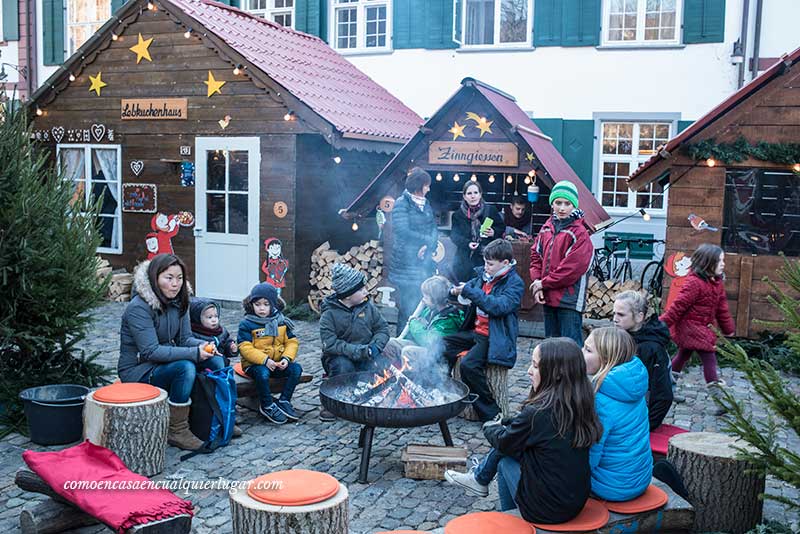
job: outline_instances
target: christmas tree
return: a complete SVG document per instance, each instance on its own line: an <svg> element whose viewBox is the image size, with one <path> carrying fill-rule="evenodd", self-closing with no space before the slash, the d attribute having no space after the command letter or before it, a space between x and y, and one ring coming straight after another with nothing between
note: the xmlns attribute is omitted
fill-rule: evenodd
<svg viewBox="0 0 800 534"><path fill-rule="evenodd" d="M769 362L750 358L742 347L724 339L719 348L721 354L732 362L744 373L756 392L764 401L768 410L767 421L757 421L745 411L743 405L728 391L716 401L728 410L724 430L740 438L750 446L741 448L740 454L774 477L796 488L800 488L800 454L777 444L777 432L782 427L800 437L800 396L792 392L777 370ZM771 303L781 310L784 320L770 325L788 333L787 345L800 357L800 302L786 291L770 281L771 286L777 297L770 297ZM785 260L784 266L778 271L779 278L794 292L800 291L800 261ZM800 509L800 503L779 496L767 495L766 497L781 502L791 508Z"/></svg>
<svg viewBox="0 0 800 534"><path fill-rule="evenodd" d="M32 143L26 107L8 105L0 124L0 214L0 436L12 431L24 431L24 420L18 395L21 390L33 386L60 383L95 385L106 372L94 362L94 356L85 354L76 347L84 339L90 320L86 312L100 303L109 281L97 279L95 251L100 242L97 220L97 206L85 206L83 202L73 202L73 184L61 179L47 153Z"/></svg>

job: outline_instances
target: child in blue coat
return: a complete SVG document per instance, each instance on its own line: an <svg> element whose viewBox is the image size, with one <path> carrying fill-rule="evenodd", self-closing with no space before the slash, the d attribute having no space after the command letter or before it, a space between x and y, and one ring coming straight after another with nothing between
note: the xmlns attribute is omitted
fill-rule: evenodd
<svg viewBox="0 0 800 534"><path fill-rule="evenodd" d="M635 355L636 345L631 335L616 326L594 329L585 342L583 351L588 373L592 375L596 394L595 407L603 428L602 438L590 449L590 462L593 494L603 500L616 501L627 501L640 496L650 484L653 465L649 439L649 423L646 396L648 389L648 375L646 367Z"/></svg>

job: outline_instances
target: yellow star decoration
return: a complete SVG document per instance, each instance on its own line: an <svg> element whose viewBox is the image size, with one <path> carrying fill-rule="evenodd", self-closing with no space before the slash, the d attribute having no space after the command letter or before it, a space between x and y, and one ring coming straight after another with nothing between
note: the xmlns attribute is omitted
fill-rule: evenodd
<svg viewBox="0 0 800 534"><path fill-rule="evenodd" d="M490 128L494 121L488 121L486 117L482 117L477 114L473 112L467 112L466 115L467 120L474 120L476 123L476 128L481 131L480 138L486 133L492 133Z"/></svg>
<svg viewBox="0 0 800 534"><path fill-rule="evenodd" d="M223 81L217 81L214 77L211 71L208 71L208 80L204 82L207 86L207 97L211 97L215 93L221 93L220 88L227 82Z"/></svg>
<svg viewBox="0 0 800 534"><path fill-rule="evenodd" d="M466 125L459 125L456 120L453 127L447 131L453 134L453 141L457 140L458 137L466 137L463 132Z"/></svg>
<svg viewBox="0 0 800 534"><path fill-rule="evenodd" d="M141 33L139 33L138 38L138 43L134 46L129 49L137 55L136 63L139 64L142 58L152 61L148 48L153 41L152 37L146 40L143 39Z"/></svg>
<svg viewBox="0 0 800 534"><path fill-rule="evenodd" d="M102 81L101 76L102 72L98 72L96 76L92 77L90 74L89 77L91 84L89 91L95 91L97 96L101 96L101 89L108 85Z"/></svg>
<svg viewBox="0 0 800 534"><path fill-rule="evenodd" d="M534 154L532 153L526 153L526 157L527 161L532 162L533 162L534 158Z"/></svg>

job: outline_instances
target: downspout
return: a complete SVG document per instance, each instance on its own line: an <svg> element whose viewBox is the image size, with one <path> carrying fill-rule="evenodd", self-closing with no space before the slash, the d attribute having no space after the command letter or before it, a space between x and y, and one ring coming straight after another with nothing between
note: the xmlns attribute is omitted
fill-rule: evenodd
<svg viewBox="0 0 800 534"><path fill-rule="evenodd" d="M759 68L760 44L762 20L763 0L756 0L756 13L754 37L753 50L753 55L751 68L752 74L752 79L754 79L758 76Z"/></svg>
<svg viewBox="0 0 800 534"><path fill-rule="evenodd" d="M747 40L749 17L749 8L751 0L743 0L742 22L740 39L738 45L738 51L735 43L734 48L734 55L741 57L741 61L738 66L738 74L737 89L743 87L746 69L747 45Z"/></svg>
<svg viewBox="0 0 800 534"><path fill-rule="evenodd" d="M28 67L26 86L27 91L26 100L30 98L36 88L36 80L38 72L36 57L37 42L36 41L36 26L35 22L36 18L35 4L35 0L27 0L27 21L28 45L26 48L26 59Z"/></svg>

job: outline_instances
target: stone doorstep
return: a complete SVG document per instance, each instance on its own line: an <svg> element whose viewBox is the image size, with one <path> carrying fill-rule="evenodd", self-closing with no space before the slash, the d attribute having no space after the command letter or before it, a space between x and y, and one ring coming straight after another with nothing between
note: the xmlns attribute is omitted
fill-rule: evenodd
<svg viewBox="0 0 800 534"><path fill-rule="evenodd" d="M665 484L653 477L652 483L667 493L669 500L665 506L657 510L631 515L618 514L611 511L609 521L605 527L592 532L598 534L612 534L621 532L630 533L648 533L657 531L675 534L689 534L692 530L694 519L694 510L692 506ZM559 534L554 531L537 528L537 534ZM431 531L431 534L444 534L444 526ZM507 513L521 518L519 510L516 509Z"/></svg>

